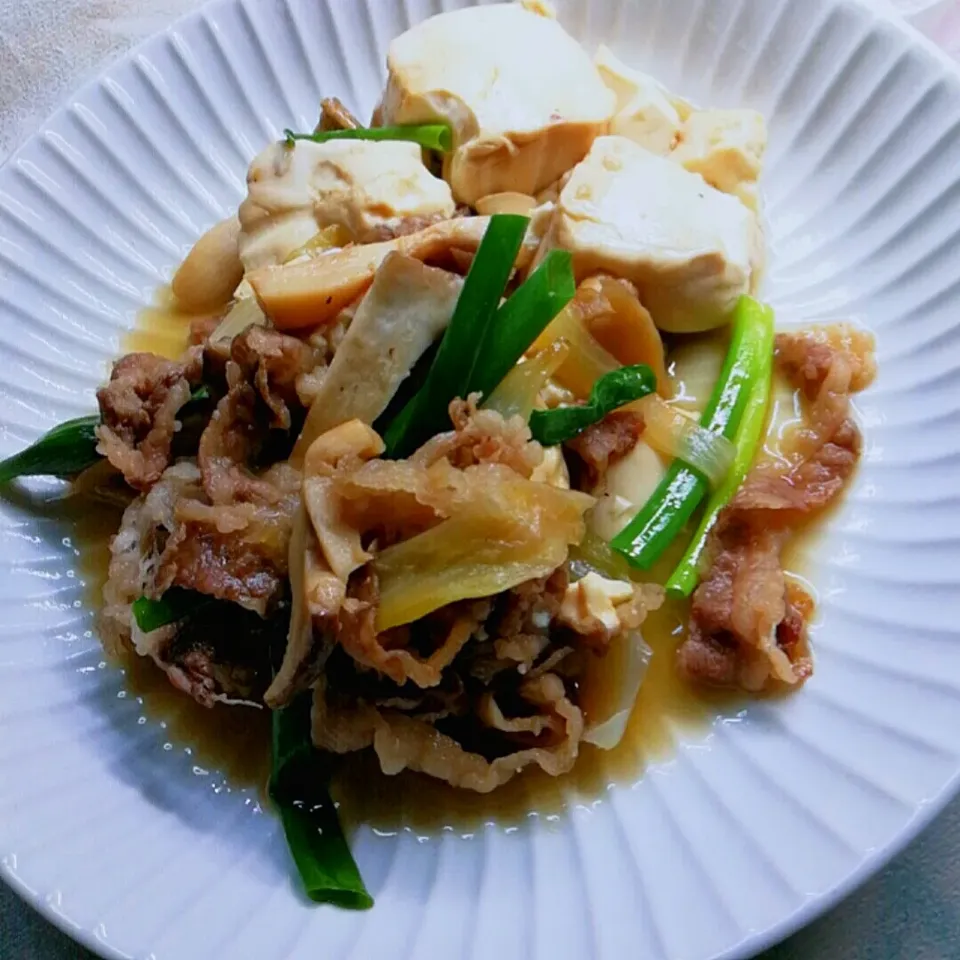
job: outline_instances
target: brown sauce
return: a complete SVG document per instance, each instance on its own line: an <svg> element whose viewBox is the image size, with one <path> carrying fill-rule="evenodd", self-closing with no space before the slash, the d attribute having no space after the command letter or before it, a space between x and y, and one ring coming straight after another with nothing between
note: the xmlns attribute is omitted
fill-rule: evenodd
<svg viewBox="0 0 960 960"><path fill-rule="evenodd" d="M136 326L125 336L121 346L121 353L138 352L149 352L173 359L179 357L188 345L191 324L197 317L182 310L168 287L163 287L156 294L152 305L143 309L138 316Z"/></svg>
<svg viewBox="0 0 960 960"><path fill-rule="evenodd" d="M635 781L650 762L669 757L682 733L703 729L717 717L734 715L747 704L740 694L699 692L681 681L674 668L674 653L684 638L689 603L669 600L662 609L650 615L642 632L655 653L621 745L609 753L585 744L574 771L562 778L551 778L538 771L526 773L486 797L457 789L416 774L384 777L371 750L347 759L334 785L342 816L349 825L364 823L389 832L406 826L424 830L450 825L466 830L485 821L519 822L534 812L544 816L558 814L572 803L599 798L609 784ZM129 694L141 699L147 716L164 725L173 744L190 746L198 764L221 771L237 786L264 785L269 771L269 713L252 709L220 706L208 711L171 687L164 674L148 660L130 655L119 665L125 670ZM141 312L136 327L123 342L123 351L147 350L175 357L187 346L192 317L178 310L169 290L162 290L153 305ZM119 527L120 509L106 507L91 511L75 508L78 524L74 543L83 550L81 571L90 591L90 602L99 607L109 559L108 539ZM777 455L778 438L797 412L791 394L780 389L772 418L767 455ZM804 569L812 534L797 538L788 558L791 570ZM663 560L663 581L677 556ZM802 576L796 580L810 592Z"/></svg>

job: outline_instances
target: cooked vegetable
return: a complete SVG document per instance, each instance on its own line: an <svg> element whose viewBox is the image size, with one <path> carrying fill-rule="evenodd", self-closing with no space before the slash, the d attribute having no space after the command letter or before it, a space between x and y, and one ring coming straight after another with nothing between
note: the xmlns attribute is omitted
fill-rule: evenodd
<svg viewBox="0 0 960 960"><path fill-rule="evenodd" d="M751 298L742 296L734 312L731 342L721 375L701 421L703 428L729 439L735 435L754 386L768 368L769 356L772 351L770 310ZM680 461L675 461L656 492L636 517L613 541L612 545L637 567L648 570L680 533L708 492L708 482L701 473Z"/></svg>
<svg viewBox="0 0 960 960"><path fill-rule="evenodd" d="M462 335L456 348L448 348L445 336L424 387L393 422L386 435L388 456L401 456L412 451L421 442L444 429L449 402L457 396L465 397L476 392L487 397L514 368L532 342L573 297L575 289L569 256L560 250L548 256L519 289L483 323L474 319L472 333L465 323L461 327ZM470 282L481 254L479 250L461 295L461 302L470 296ZM432 381L445 385L429 400L426 392ZM492 218L491 225L500 220L527 222L523 219L503 215ZM443 364L439 377L432 372L438 364ZM467 315L476 317L476 310L468 310Z"/></svg>
<svg viewBox="0 0 960 960"><path fill-rule="evenodd" d="M247 277L262 307L279 330L296 330L316 327L334 321L343 309L355 301L370 285L379 266L390 252L397 251L422 261L431 261L450 255L454 249L472 253L479 247L491 219L484 217L462 217L434 224L418 232L387 241L349 247L296 263L261 267L250 272ZM536 249L531 245L525 245L517 262L521 266L529 262Z"/></svg>
<svg viewBox="0 0 960 960"><path fill-rule="evenodd" d="M545 446L553 446L571 439L612 412L654 392L656 388L656 378L652 370L645 364L631 367L625 367L607 374L595 383L588 401L582 405L562 407L546 411L534 411L530 417L530 426L533 437Z"/></svg>
<svg viewBox="0 0 960 960"><path fill-rule="evenodd" d="M693 467L706 477L713 490L727 478L734 459L734 444L723 436L710 432L693 420L666 404L659 395L651 395L636 405L644 420L643 440L656 451L681 461Z"/></svg>
<svg viewBox="0 0 960 960"><path fill-rule="evenodd" d="M370 424L382 414L419 359L450 325L463 285L458 277L398 253L392 253L382 262L371 287L358 308L313 402L291 459L298 465L310 446L321 434L347 420L356 418Z"/></svg>
<svg viewBox="0 0 960 960"><path fill-rule="evenodd" d="M596 381L623 366L597 342L586 327L580 304L575 300L557 314L554 320L535 341L530 349L534 351L541 351L558 339L566 340L571 348L570 358L556 373L557 381L581 399L587 399Z"/></svg>
<svg viewBox="0 0 960 960"><path fill-rule="evenodd" d="M174 587L168 590L158 599L141 597L132 604L132 611L138 627L144 633L149 633L164 626L180 621L201 607L216 601L211 598L193 591Z"/></svg>
<svg viewBox="0 0 960 960"><path fill-rule="evenodd" d="M552 251L523 284L498 310L483 344L468 391L489 396L494 389L510 372L531 344L568 304L576 292L570 257L565 251Z"/></svg>
<svg viewBox="0 0 960 960"><path fill-rule="evenodd" d="M284 129L284 137L287 143L291 145L300 140L310 141L320 143L332 140L361 140L380 141L387 140L413 142L425 148L446 153L451 151L453 147L452 133L450 127L444 124L427 124L425 125L405 125L320 131L308 134L295 133L288 129Z"/></svg>
<svg viewBox="0 0 960 960"><path fill-rule="evenodd" d="M702 519L691 544L666 586L672 596L689 597L700 581L700 563L708 536L722 510L731 500L743 483L751 468L764 435L771 393L773 357L774 315L770 307L764 307L755 320L766 343L758 343L758 363L756 379L751 388L748 403L735 436L734 444L735 452L732 466L724 482L715 489L708 502Z"/></svg>
<svg viewBox="0 0 960 960"><path fill-rule="evenodd" d="M98 440L95 432L100 423L99 415L91 415L70 420L55 427L29 447L0 463L0 484L7 484L18 477L44 475L66 479L78 474L101 459L96 449Z"/></svg>
<svg viewBox="0 0 960 960"><path fill-rule="evenodd" d="M470 503L459 508L456 515L423 533L386 549L372 563L379 582L380 604L377 613L377 632L412 622L448 604L462 600L492 596L533 579L548 575L566 560L569 546L580 542L584 534L583 514L594 502L591 496L530 481L514 475L507 479L493 471L484 480Z"/></svg>
<svg viewBox="0 0 960 960"><path fill-rule="evenodd" d="M587 711L587 725L584 732L584 741L604 750L613 750L619 745L623 738L638 695L653 657L653 651L645 641L639 629L622 632L613 638L604 657L604 670L617 681L613 690L606 691L605 702L596 709Z"/></svg>
<svg viewBox="0 0 960 960"><path fill-rule="evenodd" d="M305 694L288 706L272 713L272 767L269 788L271 798L279 810L287 842L307 894L313 902L328 903L353 909L370 909L374 901L366 889L341 828L335 804L329 794L329 760L312 746L310 727L311 695Z"/></svg>
<svg viewBox="0 0 960 960"><path fill-rule="evenodd" d="M631 566L622 555L613 550L609 543L589 530L579 544L571 548L570 558L578 575L585 573L591 569L597 571L605 577L616 580L630 580L635 572Z"/></svg>
<svg viewBox="0 0 960 960"><path fill-rule="evenodd" d="M570 348L566 341L558 340L549 347L523 363L515 365L490 396L484 407L498 412L506 419L515 416L521 416L524 420L528 420L535 407L538 396L560 365L564 363L570 352Z"/></svg>
<svg viewBox="0 0 960 960"><path fill-rule="evenodd" d="M65 422L53 428L28 448L0 462L0 486L8 484L19 477L34 476L50 476L67 480L103 459L97 451L98 438L95 431L100 424L99 415L90 415ZM191 403L207 399L210 391L203 386L192 394ZM190 413L189 408L184 407L183 414Z"/></svg>
<svg viewBox="0 0 960 960"><path fill-rule="evenodd" d="M305 243L295 249L283 260L285 264L304 256L309 256L344 247L353 241L349 231L340 224L332 224L321 229Z"/></svg>
<svg viewBox="0 0 960 960"><path fill-rule="evenodd" d="M623 283L611 277L597 277L584 282L580 288L584 301L586 325L591 336L620 363L626 366L644 363L652 368L657 378L657 392L668 399L672 392L672 386L666 371L663 341L653 319L634 293Z"/></svg>
<svg viewBox="0 0 960 960"><path fill-rule="evenodd" d="M467 396L493 319L520 249L529 222L526 218L499 214L491 219L466 278L455 309L424 386L396 419L386 434L387 455L395 458L406 457L432 436L443 431L448 423L448 406L454 398Z"/></svg>
<svg viewBox="0 0 960 960"><path fill-rule="evenodd" d="M171 289L181 307L187 311L198 312L219 307L228 303L243 278L244 268L239 256L238 243L241 225L235 215L212 227L200 237L173 277Z"/></svg>
<svg viewBox="0 0 960 960"><path fill-rule="evenodd" d="M230 309L209 338L212 343L230 342L251 326L266 326L268 322L255 297L249 296L238 300Z"/></svg>

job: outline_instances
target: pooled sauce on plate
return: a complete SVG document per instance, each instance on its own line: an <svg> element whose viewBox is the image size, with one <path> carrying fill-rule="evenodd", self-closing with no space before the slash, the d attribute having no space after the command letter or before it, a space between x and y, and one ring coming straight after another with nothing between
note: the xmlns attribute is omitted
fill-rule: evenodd
<svg viewBox="0 0 960 960"><path fill-rule="evenodd" d="M704 728L718 717L734 717L748 702L742 693L698 691L678 677L673 655L684 638L689 602L669 600L644 623L643 634L655 653L622 742L615 750L606 752L585 743L573 772L555 779L538 770L529 770L489 795L479 795L408 771L392 777L383 775L371 750L345 758L333 788L348 827L364 823L385 831L408 827L426 830L448 825L466 829L491 819L514 824L532 815L553 816L573 802L593 800L602 795L608 784L636 780L648 762L668 757L682 732ZM190 748L198 765L220 770L234 785L264 787L269 773L270 712L238 707L206 709L172 687L164 674L150 660L131 655L118 665L125 671L128 694L141 699L147 717L164 724L171 744ZM175 358L188 343L191 316L179 310L168 289L162 289L151 307L142 310L135 329L124 339L122 351L147 350ZM120 509L104 507L77 513L84 520L75 533L75 545L83 551L81 571L90 589L89 602L99 609L109 558L108 540L119 527ZM775 457L783 431L799 417L798 400L788 391L780 389L773 407L766 455ZM796 571L809 547L809 535L794 542L787 566ZM682 551L678 548L662 561L664 579ZM601 698L605 693L598 683L588 696ZM802 578L797 578L806 592L811 588Z"/></svg>

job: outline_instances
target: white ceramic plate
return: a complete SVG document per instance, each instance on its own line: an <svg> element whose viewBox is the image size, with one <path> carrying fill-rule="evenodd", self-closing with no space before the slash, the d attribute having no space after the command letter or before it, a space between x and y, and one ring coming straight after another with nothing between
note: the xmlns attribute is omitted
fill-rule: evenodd
<svg viewBox="0 0 960 960"><path fill-rule="evenodd" d="M559 5L563 20L588 46L603 41L677 90L705 103L756 106L770 118L772 147L766 177L774 258L768 289L783 322L855 319L877 331L881 377L861 404L868 444L857 485L817 551L814 579L823 598L815 679L789 702L761 704L685 739L673 758L557 818L532 817L521 827L382 836L362 829L353 846L378 905L366 915L309 906L300 898L276 821L260 808L257 793L207 769L127 692L124 674L102 663L68 521L40 518L13 501L0 506L0 849L5 878L57 924L107 957L152 957L158 960L330 958L666 958L684 960L747 955L795 929L842 896L904 844L950 795L960 772L960 511L960 407L955 386L960 355L960 81L952 64L916 36L858 3L829 0L573 0ZM74 97L0 172L0 455L18 449L52 424L93 409L93 392L127 327L203 229L236 208L249 159L285 126L310 127L323 91L366 113L378 94L386 43L410 23L463 0L220 0L151 40Z"/></svg>

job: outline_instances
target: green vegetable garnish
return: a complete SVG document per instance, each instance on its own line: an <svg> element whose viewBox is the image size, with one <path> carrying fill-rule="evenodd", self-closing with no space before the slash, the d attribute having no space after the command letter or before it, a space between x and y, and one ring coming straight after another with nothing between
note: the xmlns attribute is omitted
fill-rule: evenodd
<svg viewBox="0 0 960 960"><path fill-rule="evenodd" d="M28 448L0 463L0 485L7 484L18 477L43 475L66 479L73 477L102 459L96 450L97 444L96 429L100 423L99 416L93 415L74 419L56 426Z"/></svg>
<svg viewBox="0 0 960 960"><path fill-rule="evenodd" d="M100 424L99 415L90 415L67 421L53 428L28 448L0 463L0 486L8 484L19 477L34 476L50 476L62 479L70 479L103 459L96 449L98 441L95 431ZM192 395L190 403L207 399L210 395L207 387L201 387ZM186 405L183 412L189 412Z"/></svg>
<svg viewBox="0 0 960 960"><path fill-rule="evenodd" d="M576 284L572 268L572 256L566 251L554 250L547 255L538 267L498 310L485 339L468 392L480 392L487 398L513 368L525 352L576 294Z"/></svg>
<svg viewBox="0 0 960 960"><path fill-rule="evenodd" d="M287 707L273 713L272 769L269 786L270 795L280 814L288 844L307 894L313 902L328 903L354 909L369 909L374 901L366 889L341 828L335 805L328 792L329 773L323 756L313 747L310 736L311 694L303 695Z"/></svg>
<svg viewBox="0 0 960 960"><path fill-rule="evenodd" d="M757 358L756 379L751 388L747 405L734 438L735 453L733 465L724 481L710 496L698 529L686 553L666 585L667 592L676 597L690 597L700 581L700 562L708 537L724 507L728 504L742 485L752 466L764 434L772 386L774 330L774 314L771 308L758 305L759 310L753 320L757 339Z"/></svg>
<svg viewBox="0 0 960 960"><path fill-rule="evenodd" d="M139 628L142 632L147 633L183 619L209 603L215 602L212 598L193 591L174 587L166 591L160 599L152 599L141 596L132 604L132 612Z"/></svg>
<svg viewBox="0 0 960 960"><path fill-rule="evenodd" d="M503 305L497 306L516 259L529 220L513 215L494 215L469 272L454 315L422 389L393 420L386 432L387 457L405 457L430 437L449 428L448 407L451 400L478 392L488 397L534 341L575 295L576 286L569 252L552 250L539 266Z"/></svg>
<svg viewBox="0 0 960 960"><path fill-rule="evenodd" d="M393 422L385 435L386 456L397 459L408 456L426 441L449 427L448 406L454 398L467 396L494 316L520 250L529 220L516 215L497 215L492 217L469 270L450 323L444 335L424 385Z"/></svg>
<svg viewBox="0 0 960 960"><path fill-rule="evenodd" d="M300 140L319 143L335 140L403 141L416 143L425 148L449 154L453 146L452 132L449 126L442 124L428 124L322 131L307 134L295 133L288 129L284 129L284 138L289 146Z"/></svg>
<svg viewBox="0 0 960 960"><path fill-rule="evenodd" d="M720 377L701 420L701 425L709 431L732 439L737 431L753 389L766 370L772 347L770 336L771 327L768 308L749 297L741 297L734 312L731 342ZM679 461L675 461L655 493L633 521L612 542L612 546L638 568L648 571L689 521L708 492L709 483L699 472Z"/></svg>
<svg viewBox="0 0 960 960"><path fill-rule="evenodd" d="M308 896L312 901L356 909L367 909L374 904L366 889L341 828L335 805L328 792L329 768L327 758L313 747L311 739L311 693L305 693L288 707L272 713L272 760L269 793L280 814L287 842ZM142 597L133 603L133 612L140 630L148 632L192 616L209 604L221 602L187 589L171 588L158 601Z"/></svg>
<svg viewBox="0 0 960 960"><path fill-rule="evenodd" d="M641 364L622 368L605 375L594 384L588 401L583 405L564 407L546 411L535 411L531 414L529 423L534 439L547 447L560 444L576 436L614 411L655 392L657 385L656 375L648 365Z"/></svg>

